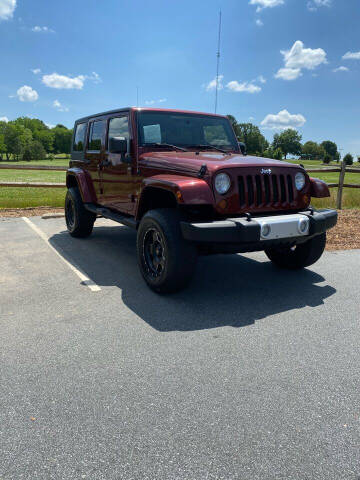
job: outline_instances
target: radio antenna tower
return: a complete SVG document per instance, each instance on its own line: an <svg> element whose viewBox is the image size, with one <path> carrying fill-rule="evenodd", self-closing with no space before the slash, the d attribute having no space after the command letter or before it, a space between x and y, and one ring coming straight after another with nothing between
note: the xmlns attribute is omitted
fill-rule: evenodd
<svg viewBox="0 0 360 480"><path fill-rule="evenodd" d="M216 78L215 98L215 113L217 113L218 96L219 84L219 73L220 53L220 49L221 31L221 27L222 13L220 9L219 14L219 21L218 40L217 59Z"/></svg>

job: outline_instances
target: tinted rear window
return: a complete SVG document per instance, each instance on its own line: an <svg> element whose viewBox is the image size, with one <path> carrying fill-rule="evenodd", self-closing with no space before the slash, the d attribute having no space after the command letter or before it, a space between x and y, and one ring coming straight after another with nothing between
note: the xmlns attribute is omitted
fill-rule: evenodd
<svg viewBox="0 0 360 480"><path fill-rule="evenodd" d="M91 150L101 150L102 142L104 135L106 121L96 121L92 123L90 125L89 138L88 149Z"/></svg>
<svg viewBox="0 0 360 480"><path fill-rule="evenodd" d="M76 126L76 129L74 139L73 150L76 151L83 151L84 149L86 130L87 124L85 123L81 123Z"/></svg>

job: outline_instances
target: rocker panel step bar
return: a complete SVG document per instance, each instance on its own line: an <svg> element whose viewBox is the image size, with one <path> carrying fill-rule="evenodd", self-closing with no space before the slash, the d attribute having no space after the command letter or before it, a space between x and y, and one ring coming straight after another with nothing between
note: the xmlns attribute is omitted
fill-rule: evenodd
<svg viewBox="0 0 360 480"><path fill-rule="evenodd" d="M114 212L110 209L104 207L100 207L94 204L90 203L84 203L84 207L89 211L97 215L100 215L106 218L122 224L131 228L137 229L138 222L133 218Z"/></svg>

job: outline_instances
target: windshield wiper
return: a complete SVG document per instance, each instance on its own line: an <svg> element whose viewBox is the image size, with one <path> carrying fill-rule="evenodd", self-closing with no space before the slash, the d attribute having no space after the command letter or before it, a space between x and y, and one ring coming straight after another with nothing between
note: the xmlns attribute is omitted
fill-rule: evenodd
<svg viewBox="0 0 360 480"><path fill-rule="evenodd" d="M162 146L172 148L181 151L188 152L188 150L186 148L180 147L176 145L165 143L155 142L157 143L145 143L144 146Z"/></svg>
<svg viewBox="0 0 360 480"><path fill-rule="evenodd" d="M188 147L195 148L200 148L204 149L213 150L219 151L223 153L227 153L229 152L225 150L220 148L213 145L207 144L199 144L197 145L191 145Z"/></svg>

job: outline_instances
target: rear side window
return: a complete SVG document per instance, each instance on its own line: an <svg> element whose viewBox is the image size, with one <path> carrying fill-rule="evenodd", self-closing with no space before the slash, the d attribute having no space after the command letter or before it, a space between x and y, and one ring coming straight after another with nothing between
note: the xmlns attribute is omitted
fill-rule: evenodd
<svg viewBox="0 0 360 480"><path fill-rule="evenodd" d="M129 130L128 119L127 115L122 117L117 117L110 119L109 123L108 140L109 142L111 138L118 137L123 137L126 139L130 138L129 137Z"/></svg>
<svg viewBox="0 0 360 480"><path fill-rule="evenodd" d="M105 125L105 121L95 121L90 124L89 138L88 145L88 149L97 151L101 150L102 142L103 136L104 138Z"/></svg>
<svg viewBox="0 0 360 480"><path fill-rule="evenodd" d="M76 130L74 139L73 150L76 151L83 151L84 149L86 130L87 124L85 123L81 123L76 126Z"/></svg>

